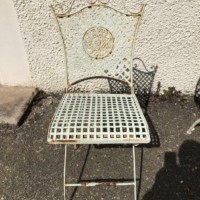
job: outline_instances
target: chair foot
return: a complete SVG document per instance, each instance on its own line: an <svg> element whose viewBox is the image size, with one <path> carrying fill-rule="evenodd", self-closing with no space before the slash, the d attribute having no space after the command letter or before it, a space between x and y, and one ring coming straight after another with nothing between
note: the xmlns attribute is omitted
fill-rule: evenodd
<svg viewBox="0 0 200 200"><path fill-rule="evenodd" d="M188 134L190 135L190 133L191 135L193 130L194 132L196 125L200 124L200 119L197 119L188 130L187 133Z"/></svg>
<svg viewBox="0 0 200 200"><path fill-rule="evenodd" d="M186 134L191 135L192 133L195 129L194 127L193 129L189 129L186 133Z"/></svg>

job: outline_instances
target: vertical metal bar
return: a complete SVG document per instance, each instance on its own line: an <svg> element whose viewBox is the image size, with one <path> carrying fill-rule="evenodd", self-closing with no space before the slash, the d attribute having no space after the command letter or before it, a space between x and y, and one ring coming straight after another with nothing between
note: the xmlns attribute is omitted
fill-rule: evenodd
<svg viewBox="0 0 200 200"><path fill-rule="evenodd" d="M135 158L135 147L134 144L132 148L133 152L133 169L134 183L135 183L134 186L134 200L137 200L136 186L136 171Z"/></svg>
<svg viewBox="0 0 200 200"><path fill-rule="evenodd" d="M133 79L133 63L134 55L135 47L136 39L137 35L141 20L142 16L144 12L145 4L141 4L141 6L140 15L138 15L135 29L132 42L131 53L131 62L130 77L131 75L130 80L131 94L134 94Z"/></svg>
<svg viewBox="0 0 200 200"><path fill-rule="evenodd" d="M60 33L61 38L63 45L64 54L65 62L65 72L67 84L67 88L65 84L66 89L68 89L69 85L69 72L67 59L66 46L64 40L65 42L64 37L64 36L62 32L61 27L58 20L58 16L57 16L53 7L54 6L50 6L51 9L53 13L54 17L55 18L59 33Z"/></svg>
<svg viewBox="0 0 200 200"><path fill-rule="evenodd" d="M63 179L64 185L64 200L66 200L66 185L65 187L66 181L66 164L67 150L67 145L65 145L65 149L64 158L64 174L62 175L64 175Z"/></svg>

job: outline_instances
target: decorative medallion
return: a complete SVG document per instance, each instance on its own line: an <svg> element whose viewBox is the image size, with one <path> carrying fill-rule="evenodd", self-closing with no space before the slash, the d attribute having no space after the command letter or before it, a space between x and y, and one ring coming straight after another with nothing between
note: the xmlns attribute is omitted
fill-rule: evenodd
<svg viewBox="0 0 200 200"><path fill-rule="evenodd" d="M114 39L110 31L107 29L103 27L94 27L86 31L83 37L83 45L84 49L89 56L96 59L100 59L105 57L112 53L112 50L114 46Z"/></svg>

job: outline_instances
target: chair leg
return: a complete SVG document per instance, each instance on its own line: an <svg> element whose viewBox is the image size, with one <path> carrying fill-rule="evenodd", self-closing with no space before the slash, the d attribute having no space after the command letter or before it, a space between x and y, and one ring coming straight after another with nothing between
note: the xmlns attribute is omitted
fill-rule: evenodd
<svg viewBox="0 0 200 200"><path fill-rule="evenodd" d="M65 149L64 158L64 170L63 177L64 191L64 200L66 200L66 185L65 187L66 181L66 166L67 152L67 145L65 145Z"/></svg>
<svg viewBox="0 0 200 200"><path fill-rule="evenodd" d="M200 123L200 119L199 119L195 121L189 129L188 128L187 134L192 134L192 131L195 129L196 125Z"/></svg>
<svg viewBox="0 0 200 200"><path fill-rule="evenodd" d="M134 200L137 200L137 194L136 179L136 169L135 154L135 147L133 144L132 148L133 160L133 176L134 184L133 182L129 183L119 183L116 185L133 185L134 187ZM64 200L66 200L66 186L83 186L83 184L66 184L66 167L67 151L67 145L65 145L64 161L64 171L63 176L64 196ZM91 184L89 185L88 183L88 186L95 186L100 184L96 183L98 184L94 183L96 184ZM112 185L113 184L109 185L112 186Z"/></svg>
<svg viewBox="0 0 200 200"><path fill-rule="evenodd" d="M136 186L136 170L135 157L135 147L134 144L132 148L133 158L133 170L134 184L134 200L137 200Z"/></svg>

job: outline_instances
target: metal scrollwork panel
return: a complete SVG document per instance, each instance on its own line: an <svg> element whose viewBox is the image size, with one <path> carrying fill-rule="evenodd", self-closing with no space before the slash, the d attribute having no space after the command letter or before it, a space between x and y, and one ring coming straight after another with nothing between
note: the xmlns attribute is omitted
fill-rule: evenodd
<svg viewBox="0 0 200 200"><path fill-rule="evenodd" d="M93 27L87 31L86 32L83 38L83 46L85 50L85 51L89 56L93 58L100 59L105 57L112 53L112 50L114 46L114 39L111 32L107 29L103 27Z"/></svg>
<svg viewBox="0 0 200 200"><path fill-rule="evenodd" d="M113 74L119 61L124 59L131 60L134 37L134 32L137 27L138 18L134 15L127 15L109 7L101 5L93 5L93 6L85 8L76 13L74 13L68 16L58 18L58 22L61 29L62 34L64 42L66 52L67 68L68 78L70 83L85 77L94 76L100 76L105 75L105 70L109 70Z"/></svg>

